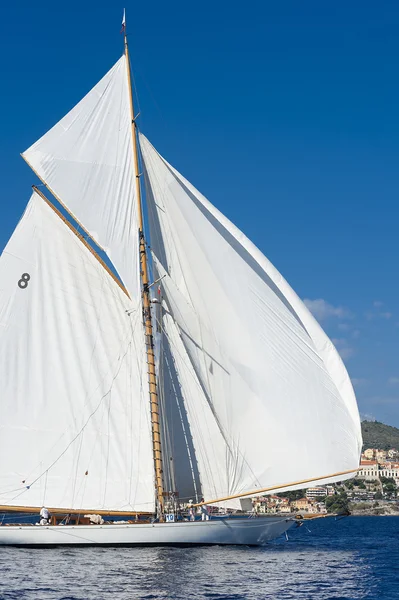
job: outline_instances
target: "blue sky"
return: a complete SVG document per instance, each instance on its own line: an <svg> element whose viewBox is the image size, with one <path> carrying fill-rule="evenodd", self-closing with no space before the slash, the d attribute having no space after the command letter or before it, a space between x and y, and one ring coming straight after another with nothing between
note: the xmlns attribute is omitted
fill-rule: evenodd
<svg viewBox="0 0 399 600"><path fill-rule="evenodd" d="M356 388L361 413L399 427L399 281L396 273L399 253L398 221L399 97L399 4L392 2L275 2L250 0L244 4L230 1L192 3L155 0L145 6L135 2L126 5L130 44L142 115L140 126L159 151L255 242L307 302L341 352ZM39 3L23 2L3 6L0 24L1 114L0 159L2 178L0 233L0 250L4 247L30 195L30 185L37 182L19 155L73 106L117 60L123 49L119 32L123 6L99 0L95 2L56 4L45 1Z"/></svg>

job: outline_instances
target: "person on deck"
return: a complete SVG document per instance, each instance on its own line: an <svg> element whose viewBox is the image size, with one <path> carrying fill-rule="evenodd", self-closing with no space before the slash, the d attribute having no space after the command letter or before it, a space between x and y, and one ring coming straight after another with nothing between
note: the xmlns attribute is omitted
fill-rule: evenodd
<svg viewBox="0 0 399 600"><path fill-rule="evenodd" d="M209 520L209 513L208 508L206 504L202 504L201 507L201 515L202 521L207 520ZM202 497L201 502L204 502L204 498L203 499Z"/></svg>
<svg viewBox="0 0 399 600"><path fill-rule="evenodd" d="M43 506L41 510L40 511L40 525L47 525L49 524L50 514L47 508Z"/></svg>
<svg viewBox="0 0 399 600"><path fill-rule="evenodd" d="M195 521L195 510L193 506L192 505L193 500L190 500L189 503L189 511L188 509L189 519L191 521Z"/></svg>

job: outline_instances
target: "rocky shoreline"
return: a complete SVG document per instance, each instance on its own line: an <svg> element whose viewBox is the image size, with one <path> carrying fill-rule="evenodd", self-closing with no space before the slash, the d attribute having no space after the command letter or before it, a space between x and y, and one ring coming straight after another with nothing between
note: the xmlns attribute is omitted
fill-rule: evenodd
<svg viewBox="0 0 399 600"><path fill-rule="evenodd" d="M390 510L390 511L383 509L384 508L380 509L376 508L378 509L360 510L355 510L351 511L351 515L354 516L399 516L399 511L397 510Z"/></svg>

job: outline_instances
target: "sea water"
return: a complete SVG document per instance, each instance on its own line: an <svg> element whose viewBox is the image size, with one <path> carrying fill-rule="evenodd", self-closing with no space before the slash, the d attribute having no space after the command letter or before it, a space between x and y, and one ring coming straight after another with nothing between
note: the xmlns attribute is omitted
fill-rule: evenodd
<svg viewBox="0 0 399 600"><path fill-rule="evenodd" d="M0 548L0 600L22 599L31 600L81 600L192 599L239 600L244 599L303 600L352 599L399 600L399 517L350 517L337 520L331 518L308 522L279 539L262 548L230 547L163 548L82 548L32 549Z"/></svg>

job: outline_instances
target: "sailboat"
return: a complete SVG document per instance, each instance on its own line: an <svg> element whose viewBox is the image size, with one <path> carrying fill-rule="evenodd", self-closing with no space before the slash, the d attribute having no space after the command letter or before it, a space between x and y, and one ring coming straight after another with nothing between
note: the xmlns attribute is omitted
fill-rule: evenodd
<svg viewBox="0 0 399 600"><path fill-rule="evenodd" d="M125 31L123 56L75 107L21 155L42 184L34 189L23 215L0 257L0 513L38 513L43 505L54 515L69 516L46 525L11 523L0 519L0 544L26 546L172 544L262 544L284 533L295 521L290 515L252 516L241 509L250 497L346 480L357 473L362 443L358 409L349 376L335 347L295 292L259 249L161 155L138 128L133 101L128 43ZM193 522L176 515L176 498L181 505L224 507L226 515ZM103 524L88 524L87 515L109 516ZM149 227L143 226L145 209Z"/></svg>

